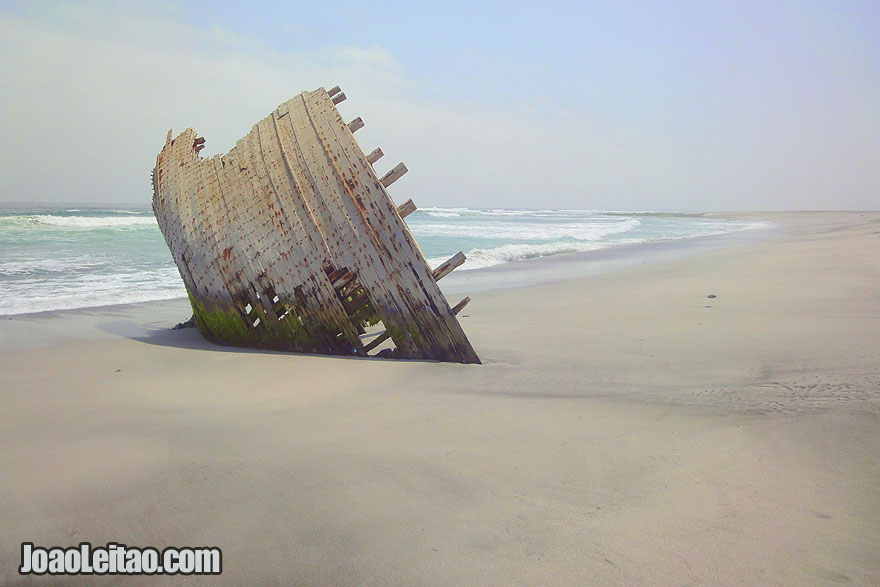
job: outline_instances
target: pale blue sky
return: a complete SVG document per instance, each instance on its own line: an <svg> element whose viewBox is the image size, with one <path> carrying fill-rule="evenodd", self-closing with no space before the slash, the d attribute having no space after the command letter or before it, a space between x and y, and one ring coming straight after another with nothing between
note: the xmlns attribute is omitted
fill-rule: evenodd
<svg viewBox="0 0 880 587"><path fill-rule="evenodd" d="M405 160L411 172L392 189L392 196L427 205L679 210L880 208L880 2L746 2L468 3L420 6L415 3L287 3L159 2L137 8L114 2L46 4L0 2L0 100L0 201L149 202L149 172L168 128L194 127L208 139L206 154L225 151L260 118L300 90L340 84L350 98L339 107L344 117L362 116L368 125L357 134L365 151L382 145L386 168Z"/></svg>

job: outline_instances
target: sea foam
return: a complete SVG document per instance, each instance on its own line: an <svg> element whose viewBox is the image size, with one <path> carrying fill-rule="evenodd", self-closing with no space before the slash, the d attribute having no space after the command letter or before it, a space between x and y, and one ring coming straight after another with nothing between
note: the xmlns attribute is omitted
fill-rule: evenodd
<svg viewBox="0 0 880 587"><path fill-rule="evenodd" d="M102 208L75 204L60 208L0 209L0 315L175 298L185 296L184 286L150 209L122 206ZM571 254L624 245L719 234L754 227L756 223L734 222L701 216L666 213L635 213L588 210L529 210L494 208L488 209L424 207L408 216L405 220L430 264L435 267L462 249L469 258L460 270L471 270L530 259Z"/></svg>

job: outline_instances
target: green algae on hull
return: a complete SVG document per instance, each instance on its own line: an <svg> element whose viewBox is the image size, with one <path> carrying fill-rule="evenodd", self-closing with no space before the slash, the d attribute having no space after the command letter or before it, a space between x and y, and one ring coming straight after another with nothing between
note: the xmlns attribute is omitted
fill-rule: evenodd
<svg viewBox="0 0 880 587"><path fill-rule="evenodd" d="M253 327L248 324L249 317L234 307L209 306L197 300L189 291L188 294L196 325L200 332L209 340L218 344L230 346L253 346L278 350L305 352L318 352L336 354L351 354L352 346L346 340L341 344L335 340L336 336L329 334L327 329L318 324L314 330L320 333L312 337L293 312L280 319L269 316L261 308L254 306L260 321L259 326Z"/></svg>

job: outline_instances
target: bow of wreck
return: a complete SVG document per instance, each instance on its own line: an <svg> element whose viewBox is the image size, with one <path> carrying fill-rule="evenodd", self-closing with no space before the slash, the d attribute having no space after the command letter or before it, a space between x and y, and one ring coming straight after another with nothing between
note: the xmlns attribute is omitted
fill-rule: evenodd
<svg viewBox="0 0 880 587"><path fill-rule="evenodd" d="M346 97L338 88L300 93L259 122L227 154L201 158L205 141L190 128L173 139L170 130L153 172L153 210L186 287L199 331L209 340L219 344L316 353L368 356L384 345L381 355L479 364L477 356L455 316L470 298L450 307L436 282L465 261L461 252L432 271L403 219L416 208L411 199L397 207L386 189L407 171L402 163L380 178L372 166L383 154L379 148L365 155L352 134L364 124L359 117L346 124L335 107ZM378 327L379 335L363 336L367 327Z"/></svg>

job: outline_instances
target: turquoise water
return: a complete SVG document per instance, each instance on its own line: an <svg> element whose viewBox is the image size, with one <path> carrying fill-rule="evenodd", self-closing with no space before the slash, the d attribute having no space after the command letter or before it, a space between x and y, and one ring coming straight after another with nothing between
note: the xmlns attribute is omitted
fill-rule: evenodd
<svg viewBox="0 0 880 587"><path fill-rule="evenodd" d="M125 205L98 208L83 205L17 206L0 206L0 314L15 314L184 297L184 287L150 208ZM623 245L721 234L757 227L757 223L735 222L693 215L569 210L517 210L450 208L423 208L408 216L406 221L432 267L462 249L469 259L459 270L469 270L536 257L562 255Z"/></svg>

